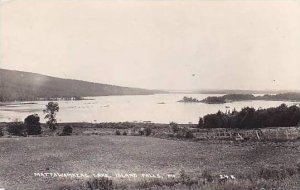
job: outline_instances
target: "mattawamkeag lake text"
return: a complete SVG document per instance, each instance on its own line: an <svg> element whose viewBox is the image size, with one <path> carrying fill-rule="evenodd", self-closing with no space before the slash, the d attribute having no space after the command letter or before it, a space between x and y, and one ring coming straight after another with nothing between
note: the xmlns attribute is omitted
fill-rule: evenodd
<svg viewBox="0 0 300 190"><path fill-rule="evenodd" d="M83 173L52 173L48 172L50 173L34 173L35 178L36 177L53 178L104 178L102 177L109 178L132 178L130 179L139 178L154 178L158 179L167 178L175 178L177 177L173 174L155 174L143 173L139 174L135 173L116 173L112 174L100 173L91 174Z"/></svg>

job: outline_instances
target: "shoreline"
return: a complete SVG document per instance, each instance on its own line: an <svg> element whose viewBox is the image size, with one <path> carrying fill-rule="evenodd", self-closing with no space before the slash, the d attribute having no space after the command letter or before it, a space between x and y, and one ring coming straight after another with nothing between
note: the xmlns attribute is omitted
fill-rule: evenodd
<svg viewBox="0 0 300 190"><path fill-rule="evenodd" d="M174 132L171 124L156 123L114 122L89 123L87 122L66 122L57 124L57 129L53 131L48 128L47 124L41 122L41 134L35 135L14 135L8 132L8 127L16 122L0 122L0 130L2 134L0 138L11 138L44 137L67 136L92 136L90 135L99 136L142 136L163 139L186 141L210 141L208 142L217 141L222 141L245 142L249 141L264 142L270 141L277 142L289 142L300 141L300 126L282 127L273 127L249 129L227 128L199 128L197 124L175 124L178 129ZM62 132L66 126L72 128L71 133L66 135Z"/></svg>

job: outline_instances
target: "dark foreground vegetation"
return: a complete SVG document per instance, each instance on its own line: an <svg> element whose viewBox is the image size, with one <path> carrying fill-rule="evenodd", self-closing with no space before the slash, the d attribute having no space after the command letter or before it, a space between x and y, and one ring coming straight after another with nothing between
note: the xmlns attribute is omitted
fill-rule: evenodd
<svg viewBox="0 0 300 190"><path fill-rule="evenodd" d="M199 119L198 128L232 128L247 129L256 128L277 127L281 127L300 126L300 108L295 105L289 107L285 104L281 104L280 106L275 108L261 109L256 110L256 109L248 107L244 108L239 112L234 110L231 112L224 113L220 111L215 114L210 114L206 115L202 118Z"/></svg>
<svg viewBox="0 0 300 190"><path fill-rule="evenodd" d="M148 189L157 190L161 189L170 190L219 190L266 190L293 189L297 189L299 184L296 182L300 175L300 169L299 165L291 167L282 166L277 168L273 167L261 167L259 170L248 175L240 175L236 178L235 176L222 176L213 174L208 170L204 170L201 174L190 176L183 170L181 170L179 175L177 178L169 179L161 179L130 181L117 181L107 178L96 178L81 182L78 182L72 185L64 186L60 187L60 190L75 190L73 189L82 190L113 190L124 189L128 190L131 189L137 190L138 189Z"/></svg>
<svg viewBox="0 0 300 190"><path fill-rule="evenodd" d="M30 115L26 118L25 119L24 123L22 122L13 122L8 124L7 129L8 133L12 135L18 136L37 135L41 134L42 133L41 131L42 129L40 125L40 119L38 115L34 114L32 115Z"/></svg>
<svg viewBox="0 0 300 190"><path fill-rule="evenodd" d="M281 94L272 95L268 95L268 94L261 96L255 96L252 94L229 94L221 96L210 96L202 100L201 101L201 102L209 104L220 104L230 102L238 101L257 100L276 101L300 101L300 93L279 93Z"/></svg>

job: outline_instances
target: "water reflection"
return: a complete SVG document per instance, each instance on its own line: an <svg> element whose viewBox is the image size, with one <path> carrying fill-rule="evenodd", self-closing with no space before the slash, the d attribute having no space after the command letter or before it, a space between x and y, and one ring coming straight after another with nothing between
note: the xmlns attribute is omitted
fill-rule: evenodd
<svg viewBox="0 0 300 190"><path fill-rule="evenodd" d="M157 123L168 123L172 121L180 123L198 123L198 119L199 117L209 113L214 113L220 110L224 112L235 109L238 111L244 107L265 108L278 106L283 103L294 106L295 102L271 101L249 101L235 102L223 104L186 103L177 102L185 96L191 96L200 100L205 98L208 96L215 96L217 95L201 94L159 94L157 95L131 96L112 96L90 97L89 100L75 101L59 101L60 110L57 116L58 122L109 122L136 121L138 122L149 121ZM24 120L24 118L30 114L36 113L41 116L41 121L44 122L43 115L43 110L47 102L43 101L38 101L36 102L17 102L13 104L5 105L0 106L0 122L6 122L16 120Z"/></svg>

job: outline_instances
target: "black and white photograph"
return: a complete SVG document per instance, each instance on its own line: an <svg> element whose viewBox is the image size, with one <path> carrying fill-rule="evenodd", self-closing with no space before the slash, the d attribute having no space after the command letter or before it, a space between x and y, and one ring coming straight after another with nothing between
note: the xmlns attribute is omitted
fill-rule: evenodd
<svg viewBox="0 0 300 190"><path fill-rule="evenodd" d="M0 190L300 190L300 0L0 0Z"/></svg>

